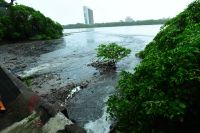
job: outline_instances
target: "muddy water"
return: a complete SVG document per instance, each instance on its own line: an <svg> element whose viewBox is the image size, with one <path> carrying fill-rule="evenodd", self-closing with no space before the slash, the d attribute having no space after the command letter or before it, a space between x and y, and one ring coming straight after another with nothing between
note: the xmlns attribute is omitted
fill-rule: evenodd
<svg viewBox="0 0 200 133"><path fill-rule="evenodd" d="M75 120L80 125L85 127L89 132L102 133L107 132L109 127L108 125L109 121L106 122L107 115L105 112L106 108L105 103L109 95L113 94L115 92L116 82L120 71L123 70L133 71L133 69L140 61L140 59L136 58L135 54L143 49L154 37L159 30L161 25L152 25L148 26L137 26L119 27L105 28L83 29L65 30L64 33L73 33L68 36L66 36L61 39L49 41L44 41L15 44L12 44L0 46L0 61L9 69L14 73L22 77L33 76L31 89L40 94L47 94L53 89L58 89L70 83L78 83L82 81L89 81L89 84L87 88L80 91L74 95L74 97L67 101L67 106L70 118ZM104 74L100 74L98 70L88 65L89 64L96 59L96 52L95 50L100 43L108 43L110 42L116 42L132 50L130 56L124 59L117 64L117 71Z"/></svg>
<svg viewBox="0 0 200 133"><path fill-rule="evenodd" d="M133 72L133 68L141 61L133 55L138 52L141 51L153 38L159 30L160 26L156 26L135 26L127 27L101 28L92 30L88 32L80 33L85 36L86 44L90 44L92 49L96 48L98 44L103 43L112 42L116 42L126 47L131 49L132 51L131 55L123 60L117 64L118 66L117 72L111 72L106 74L100 75L94 80L89 84L88 88L81 91L70 100L68 105L69 113L70 118L76 120L78 124L85 127L89 133L106 133L109 129L109 125L111 124L111 120L108 119L108 115L106 112L106 107L105 103L110 95L112 95L115 91L117 81L120 70L127 70ZM92 54L92 59L95 55Z"/></svg>

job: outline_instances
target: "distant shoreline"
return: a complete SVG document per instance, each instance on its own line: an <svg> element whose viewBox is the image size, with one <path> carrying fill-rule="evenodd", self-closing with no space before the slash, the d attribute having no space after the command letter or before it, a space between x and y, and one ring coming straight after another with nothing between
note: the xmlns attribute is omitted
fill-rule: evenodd
<svg viewBox="0 0 200 133"><path fill-rule="evenodd" d="M157 20L145 20L141 21L125 22L119 22L103 23L97 23L92 25L77 23L79 24L75 24L63 25L64 30L65 29L73 29L88 28L95 28L110 27L114 27L129 26L145 25L157 25L166 23L169 19L161 19Z"/></svg>
<svg viewBox="0 0 200 133"><path fill-rule="evenodd" d="M162 25L165 23L161 23L159 24L142 24L134 25L130 25L116 26L109 26L95 27L87 27L83 28L85 27L80 28L76 27L78 28L62 28L65 29L86 29L99 28L103 28L116 27L120 27L133 26L139 26L152 25ZM79 32L75 32L73 33L77 33ZM85 32L85 31L84 30L84 32Z"/></svg>

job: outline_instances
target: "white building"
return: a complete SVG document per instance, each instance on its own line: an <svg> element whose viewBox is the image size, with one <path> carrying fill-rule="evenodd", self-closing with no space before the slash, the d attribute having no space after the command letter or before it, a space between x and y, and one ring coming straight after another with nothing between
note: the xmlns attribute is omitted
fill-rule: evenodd
<svg viewBox="0 0 200 133"><path fill-rule="evenodd" d="M84 15L85 24L94 24L93 11L87 7L85 6L83 7Z"/></svg>

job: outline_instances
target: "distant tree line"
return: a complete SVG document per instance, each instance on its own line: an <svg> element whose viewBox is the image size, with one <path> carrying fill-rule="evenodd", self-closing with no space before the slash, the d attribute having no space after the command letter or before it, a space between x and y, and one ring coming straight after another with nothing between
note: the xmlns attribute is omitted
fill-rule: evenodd
<svg viewBox="0 0 200 133"><path fill-rule="evenodd" d="M84 24L80 23L74 24L64 25L63 28L66 29L81 28L88 28L103 27L108 27L123 26L139 25L150 25L159 24L163 24L170 19L168 19L168 18L166 19L150 20L141 20L137 21L125 22L117 22L101 23L96 23L92 25Z"/></svg>
<svg viewBox="0 0 200 133"><path fill-rule="evenodd" d="M49 18L44 16L43 14L38 11L35 11L33 8L22 5L12 5L12 4L8 7L0 7L0 41L13 41L32 40L51 39L55 39L60 37L64 34L62 32L63 28L59 23L55 22ZM0 0L0 4L5 3L7 3L3 0Z"/></svg>

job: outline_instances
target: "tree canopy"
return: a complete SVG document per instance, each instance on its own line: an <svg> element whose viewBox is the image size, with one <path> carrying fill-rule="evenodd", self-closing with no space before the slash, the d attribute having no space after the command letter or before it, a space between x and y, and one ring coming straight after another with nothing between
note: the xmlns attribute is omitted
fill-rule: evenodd
<svg viewBox="0 0 200 133"><path fill-rule="evenodd" d="M199 100L200 96L200 0L196 0L188 6L188 8L174 18L168 21L161 29L161 30L153 40L153 41L146 46L145 50L137 54L143 59L140 64L135 69L135 73L122 72L118 84L118 93L109 98L108 105L108 110L113 118L118 121L118 130L125 133L136 132L134 133L152 132L156 133L165 132L193 132L200 131L200 104Z"/></svg>
<svg viewBox="0 0 200 133"><path fill-rule="evenodd" d="M127 56L131 53L131 50L127 48L121 46L116 43L110 43L108 44L102 44L98 46L97 51L97 56L98 58L103 60L105 62L111 62L115 64L122 59Z"/></svg>
<svg viewBox="0 0 200 133"><path fill-rule="evenodd" d="M0 4L1 3L5 2L5 0L0 0Z"/></svg>
<svg viewBox="0 0 200 133"><path fill-rule="evenodd" d="M6 9L0 10L1 15L0 18L0 40L14 41L27 40L31 40L50 39L55 39L61 37L63 28L62 27L59 23L55 22L49 18L44 16L41 12L37 11L36 12L33 8L22 5L15 5L11 6Z"/></svg>

